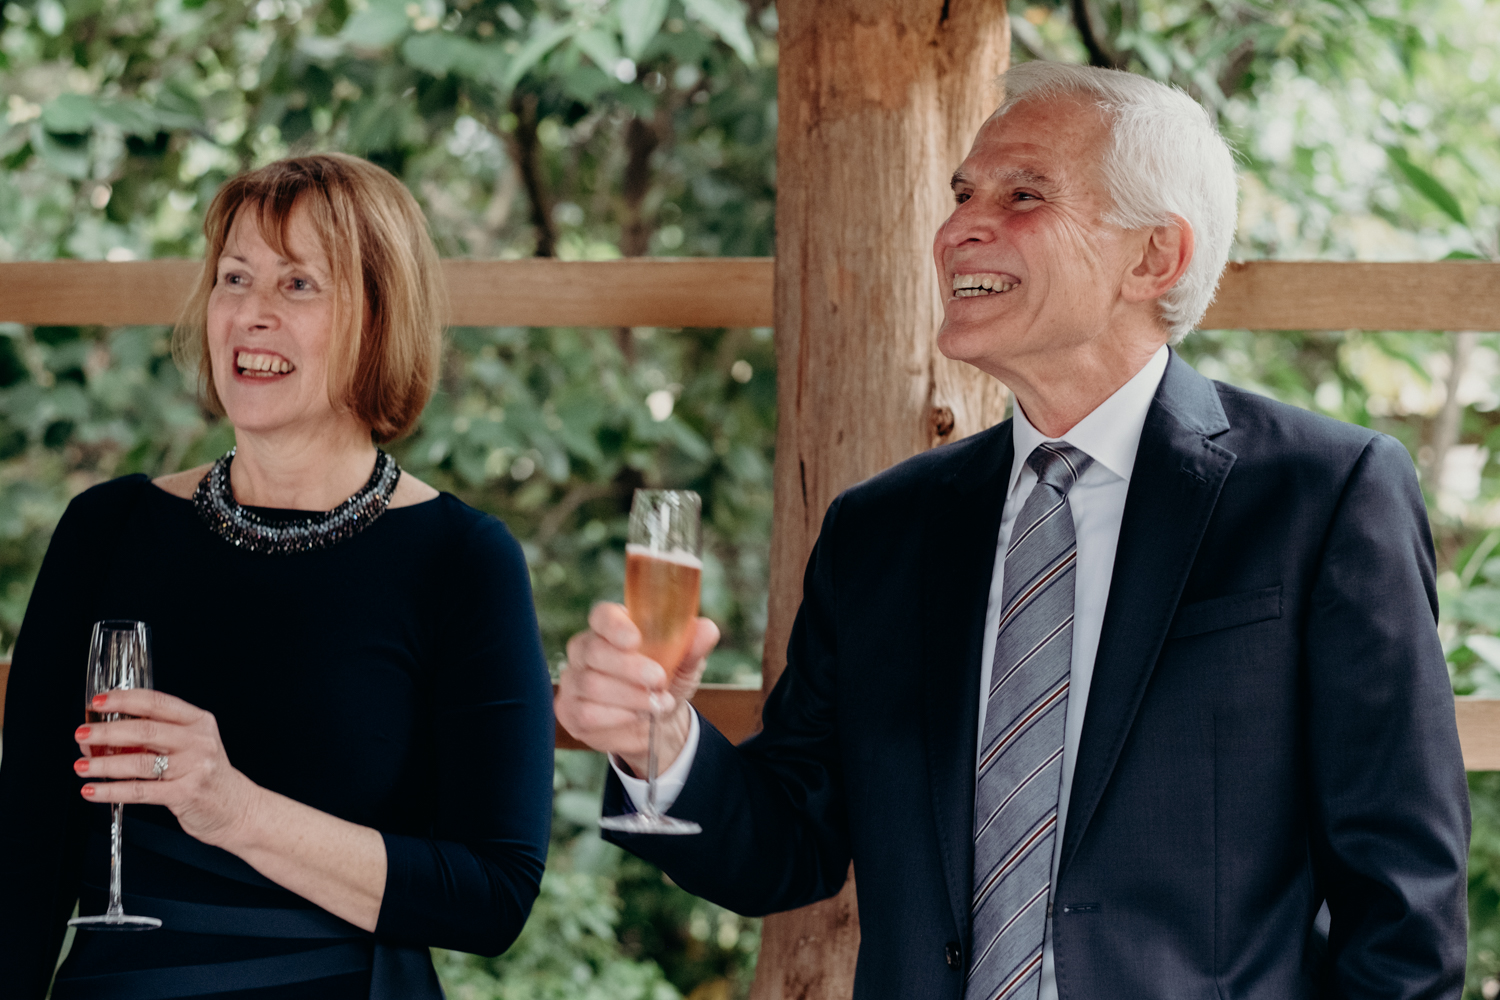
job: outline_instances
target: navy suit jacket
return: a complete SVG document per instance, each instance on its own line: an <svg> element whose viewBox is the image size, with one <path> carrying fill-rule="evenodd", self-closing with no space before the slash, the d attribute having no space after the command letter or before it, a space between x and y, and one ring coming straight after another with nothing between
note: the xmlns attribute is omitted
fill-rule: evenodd
<svg viewBox="0 0 1500 1000"><path fill-rule="evenodd" d="M1427 517L1408 453L1395 440L1205 379L1174 355L1148 413L1132 475L1077 759L1054 899L1054 949L1060 998L1458 998L1466 948L1467 795L1447 672L1435 625L1434 558ZM985 611L1013 448L1009 423L920 455L845 492L830 506L808 567L785 672L765 703L763 732L736 748L705 724L695 765L671 813L701 822L704 833L688 837L611 836L692 892L746 915L786 910L836 894L852 861L857 872L861 936L856 998L961 998L969 952L978 683ZM612 777L605 809L623 809L623 792ZM1325 933L1315 919L1325 901L1331 917Z"/></svg>

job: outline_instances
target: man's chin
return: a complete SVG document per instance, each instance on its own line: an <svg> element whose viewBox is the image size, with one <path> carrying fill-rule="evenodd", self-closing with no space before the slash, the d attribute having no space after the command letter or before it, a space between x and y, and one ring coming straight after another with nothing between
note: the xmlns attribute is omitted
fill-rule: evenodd
<svg viewBox="0 0 1500 1000"><path fill-rule="evenodd" d="M948 359L984 367L979 362L994 350L1000 332L993 328L985 329L973 324L956 324L945 320L937 333L936 347Z"/></svg>

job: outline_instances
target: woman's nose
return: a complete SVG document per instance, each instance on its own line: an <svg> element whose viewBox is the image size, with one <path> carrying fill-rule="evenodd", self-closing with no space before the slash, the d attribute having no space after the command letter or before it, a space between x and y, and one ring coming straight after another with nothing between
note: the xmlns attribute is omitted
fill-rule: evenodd
<svg viewBox="0 0 1500 1000"><path fill-rule="evenodd" d="M242 322L251 329L271 328L279 324L279 300L273 287L268 288L263 282L251 286L249 294L243 297L240 313Z"/></svg>

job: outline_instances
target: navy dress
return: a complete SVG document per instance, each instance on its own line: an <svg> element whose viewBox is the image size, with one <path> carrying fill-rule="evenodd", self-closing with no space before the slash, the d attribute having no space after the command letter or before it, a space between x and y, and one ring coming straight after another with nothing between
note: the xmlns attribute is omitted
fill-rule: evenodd
<svg viewBox="0 0 1500 1000"><path fill-rule="evenodd" d="M108 806L83 801L71 766L79 753L70 733L82 722L84 670L91 622L106 618L142 619L152 627L156 687L214 713L230 761L254 782L325 812L381 831L389 867L377 929L363 932L264 878L235 856L186 836L165 807L127 806L123 874L126 911L161 917L163 929L136 933L79 932L53 987L53 1000L134 1000L202 996L223 1000L425 1000L441 996L427 950L432 946L495 955L516 939L538 891L550 830L553 742L551 691L521 548L501 523L449 495L387 512L362 533L324 550L296 555L257 555L236 548L203 525L191 503L132 475L88 490L73 501L54 534L15 649L0 770L0 992L18 1000L44 997L75 901L86 915L106 906Z"/></svg>

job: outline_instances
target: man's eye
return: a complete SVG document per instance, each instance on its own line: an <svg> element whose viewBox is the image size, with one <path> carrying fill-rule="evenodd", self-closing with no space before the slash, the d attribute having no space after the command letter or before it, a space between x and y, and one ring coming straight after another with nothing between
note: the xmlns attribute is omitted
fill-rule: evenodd
<svg viewBox="0 0 1500 1000"><path fill-rule="evenodd" d="M971 196L969 193L963 192L955 192L954 196L956 204L963 204L969 200Z"/></svg>

